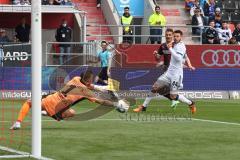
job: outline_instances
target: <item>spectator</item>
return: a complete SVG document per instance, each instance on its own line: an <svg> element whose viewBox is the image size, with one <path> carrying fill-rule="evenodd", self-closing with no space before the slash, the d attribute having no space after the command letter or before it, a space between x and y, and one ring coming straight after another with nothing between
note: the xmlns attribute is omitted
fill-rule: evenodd
<svg viewBox="0 0 240 160"><path fill-rule="evenodd" d="M209 22L209 26L206 30L205 32L205 36L206 40L205 39L204 44L219 44L218 37L218 33L214 27L215 27L215 23L213 20Z"/></svg>
<svg viewBox="0 0 240 160"><path fill-rule="evenodd" d="M220 8L216 8L215 10L215 14L213 16L209 17L209 21L210 21L214 20L215 22L215 28L221 28L222 26L222 22L221 9Z"/></svg>
<svg viewBox="0 0 240 160"><path fill-rule="evenodd" d="M54 5L55 0L49 0L47 5Z"/></svg>
<svg viewBox="0 0 240 160"><path fill-rule="evenodd" d="M236 38L236 40L240 45L240 22L238 22L236 27L235 30L234 30L232 35Z"/></svg>
<svg viewBox="0 0 240 160"><path fill-rule="evenodd" d="M15 5L31 5L30 1L28 0L14 0L11 2Z"/></svg>
<svg viewBox="0 0 240 160"><path fill-rule="evenodd" d="M97 8L100 8L101 6L101 0L97 0Z"/></svg>
<svg viewBox="0 0 240 160"><path fill-rule="evenodd" d="M152 14L149 18L150 31L150 35L156 35L161 36L159 37L152 37L150 36L151 44L154 44L156 40L159 45L161 43L162 35L162 27L166 25L166 20L164 16L160 13L160 8L161 7L157 6L155 8L155 13Z"/></svg>
<svg viewBox="0 0 240 160"><path fill-rule="evenodd" d="M204 13L202 7L200 7L199 0L197 0L194 2L194 6L190 9L190 16L192 17L194 14L194 12L196 8L200 8L201 12L201 13L204 17Z"/></svg>
<svg viewBox="0 0 240 160"><path fill-rule="evenodd" d="M230 28L229 30L227 22L223 22L222 24L222 28L217 28L219 38L220 42L220 44L228 44L229 39L233 38L232 37L232 34Z"/></svg>
<svg viewBox="0 0 240 160"><path fill-rule="evenodd" d="M6 36L6 31L4 29L0 29L0 44L2 44L6 43L11 42L7 35Z"/></svg>
<svg viewBox="0 0 240 160"><path fill-rule="evenodd" d="M125 7L124 10L123 16L121 18L121 24L124 25L123 28L123 35L133 35L133 31L131 26L129 26L133 24L133 16L130 15L129 11L129 7ZM131 44L133 40L133 37L129 36L123 36L123 40L124 44L126 42Z"/></svg>
<svg viewBox="0 0 240 160"><path fill-rule="evenodd" d="M14 0L11 2L15 5L21 5L21 0Z"/></svg>
<svg viewBox="0 0 240 160"><path fill-rule="evenodd" d="M30 25L26 23L26 19L24 16L21 20L21 24L18 25L15 29L16 35L16 39L17 37L18 41L23 42L29 42L30 29Z"/></svg>
<svg viewBox="0 0 240 160"><path fill-rule="evenodd" d="M66 5L71 6L72 4L71 0L62 0L61 5Z"/></svg>
<svg viewBox="0 0 240 160"><path fill-rule="evenodd" d="M208 17L214 16L215 8L215 1L213 0L208 0L204 5L203 9L204 11L204 15Z"/></svg>
<svg viewBox="0 0 240 160"><path fill-rule="evenodd" d="M30 1L28 0L21 0L20 4L23 5L31 5Z"/></svg>
<svg viewBox="0 0 240 160"><path fill-rule="evenodd" d="M42 0L42 5L49 5L49 0Z"/></svg>
<svg viewBox="0 0 240 160"><path fill-rule="evenodd" d="M206 0L200 0L200 7L203 8L205 3L208 1Z"/></svg>
<svg viewBox="0 0 240 160"><path fill-rule="evenodd" d="M200 35L201 34L203 30L205 25L206 25L206 21L204 17L201 13L201 12L200 8L196 8L194 12L195 12L195 14L192 18L192 22L191 24L195 27L192 27L192 33L198 35ZM199 27L196 27L197 26Z"/></svg>
<svg viewBox="0 0 240 160"><path fill-rule="evenodd" d="M71 36L72 32L72 29L67 25L67 21L64 19L63 18L62 23L58 29L57 29L55 37L57 42L70 42L71 40L72 34ZM70 44L59 44L60 52L60 54L65 54L65 53L69 54L71 51L71 49ZM63 64L64 62L65 56L68 60L68 57L63 55L60 55L60 64Z"/></svg>
<svg viewBox="0 0 240 160"><path fill-rule="evenodd" d="M63 0L54 0L54 3L52 4L57 5L61 5L62 1Z"/></svg>
<svg viewBox="0 0 240 160"><path fill-rule="evenodd" d="M185 3L187 10L192 9L190 8L194 7L195 0L185 0Z"/></svg>
<svg viewBox="0 0 240 160"><path fill-rule="evenodd" d="M235 37L232 37L228 42L228 44L237 45L238 43Z"/></svg>
<svg viewBox="0 0 240 160"><path fill-rule="evenodd" d="M4 56L3 49L3 44L10 42L10 41L7 35L6 36L6 31L5 30L0 28L0 65L3 66L2 56L3 57Z"/></svg>

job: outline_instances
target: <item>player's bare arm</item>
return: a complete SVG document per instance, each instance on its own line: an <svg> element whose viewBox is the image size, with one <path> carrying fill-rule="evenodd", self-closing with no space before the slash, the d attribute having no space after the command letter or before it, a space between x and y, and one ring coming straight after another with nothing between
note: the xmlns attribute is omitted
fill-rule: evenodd
<svg viewBox="0 0 240 160"><path fill-rule="evenodd" d="M196 70L195 69L194 65L193 67L190 60L187 56L186 58L186 64L188 68L192 71Z"/></svg>

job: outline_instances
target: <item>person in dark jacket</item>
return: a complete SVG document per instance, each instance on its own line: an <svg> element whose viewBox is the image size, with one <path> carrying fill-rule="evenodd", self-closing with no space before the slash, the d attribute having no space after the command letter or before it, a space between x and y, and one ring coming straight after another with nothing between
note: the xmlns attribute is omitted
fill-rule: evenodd
<svg viewBox="0 0 240 160"><path fill-rule="evenodd" d="M235 30L234 30L232 35L234 36L232 37L235 37L237 42L240 44L240 22L238 22L236 27Z"/></svg>
<svg viewBox="0 0 240 160"><path fill-rule="evenodd" d="M72 34L72 30L68 25L66 20L64 19L63 18L62 23L59 28L58 28L56 32L56 36L55 37L57 42L71 42ZM65 56L68 60L68 57L63 55L65 54L69 54L71 51L71 45L69 44L60 43L59 45L60 51L60 64L63 64Z"/></svg>
<svg viewBox="0 0 240 160"><path fill-rule="evenodd" d="M200 35L202 33L202 29L203 31L205 24L206 26L206 21L204 16L201 14L201 10L200 8L196 8L194 12L195 12L194 16L192 18L192 25L195 27L192 27L192 33L198 35Z"/></svg>
<svg viewBox="0 0 240 160"><path fill-rule="evenodd" d="M213 20L209 22L209 27L206 29L205 34L206 42L205 40L204 44L219 44L218 32L217 31L215 28L215 24L214 20Z"/></svg>
<svg viewBox="0 0 240 160"><path fill-rule="evenodd" d="M30 29L30 25L26 23L26 19L24 16L21 20L21 24L20 24L15 28L16 36L16 37L18 40L19 41L24 43L25 42L29 42Z"/></svg>

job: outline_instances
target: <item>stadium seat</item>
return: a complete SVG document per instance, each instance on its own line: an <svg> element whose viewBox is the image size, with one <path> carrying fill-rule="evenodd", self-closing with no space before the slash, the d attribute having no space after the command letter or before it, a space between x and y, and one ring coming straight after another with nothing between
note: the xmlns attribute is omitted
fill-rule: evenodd
<svg viewBox="0 0 240 160"><path fill-rule="evenodd" d="M224 10L222 12L222 20L225 21L229 21L230 20L229 17L229 13Z"/></svg>
<svg viewBox="0 0 240 160"><path fill-rule="evenodd" d="M240 22L240 12L235 12L231 13L231 21L234 22Z"/></svg>
<svg viewBox="0 0 240 160"><path fill-rule="evenodd" d="M223 2L222 0L215 0L216 7L222 8Z"/></svg>
<svg viewBox="0 0 240 160"><path fill-rule="evenodd" d="M238 7L238 3L232 0L225 0L227 1L223 1L223 9L237 9Z"/></svg>

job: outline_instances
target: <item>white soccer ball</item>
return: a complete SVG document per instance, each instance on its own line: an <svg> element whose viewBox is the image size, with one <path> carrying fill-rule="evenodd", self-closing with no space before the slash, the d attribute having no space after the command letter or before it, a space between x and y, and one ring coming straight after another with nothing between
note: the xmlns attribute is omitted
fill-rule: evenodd
<svg viewBox="0 0 240 160"><path fill-rule="evenodd" d="M128 111L129 107L130 107L128 103L122 99L118 101L118 106L117 104L116 110L121 113L124 113Z"/></svg>

